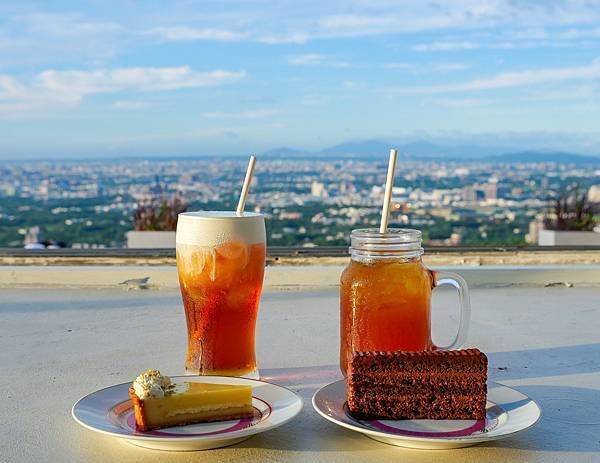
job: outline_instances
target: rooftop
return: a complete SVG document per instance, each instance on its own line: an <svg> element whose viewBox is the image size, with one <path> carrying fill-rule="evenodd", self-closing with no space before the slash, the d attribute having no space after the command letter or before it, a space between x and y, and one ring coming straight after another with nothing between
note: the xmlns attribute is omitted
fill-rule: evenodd
<svg viewBox="0 0 600 463"><path fill-rule="evenodd" d="M112 384L131 381L140 371L153 366L173 375L182 373L185 348L185 322L173 266L71 266L54 267L0 266L0 310L3 322L0 328L0 359L7 370L0 384L6 406L0 432L9 438L0 444L7 461L143 461L154 452L141 449L92 433L76 425L70 417L70 406L83 395ZM445 461L555 461L566 462L593 461L600 458L600 406L600 309L597 304L600 266L516 266L461 266L471 286L473 312L468 344L489 353L491 379L519 389L540 403L544 415L533 429L505 441L444 453ZM340 265L292 266L288 265L267 268L267 284L260 307L257 336L257 353L263 378L298 391L306 403L299 417L282 427L231 447L203 453L160 453L164 461L185 461L209 458L213 461L383 461L398 457L408 461L429 461L433 453L393 448L324 421L311 409L310 398L317 388L340 377L338 370L338 295L336 286ZM434 293L433 332L438 343L447 341L456 322L454 294L443 289ZM116 281L149 272L158 283L146 290L131 291Z"/></svg>

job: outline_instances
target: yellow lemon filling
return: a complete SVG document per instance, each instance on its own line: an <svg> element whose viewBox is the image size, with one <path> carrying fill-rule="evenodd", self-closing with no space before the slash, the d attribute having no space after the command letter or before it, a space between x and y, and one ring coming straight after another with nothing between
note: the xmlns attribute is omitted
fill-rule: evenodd
<svg viewBox="0 0 600 463"><path fill-rule="evenodd" d="M149 397L143 401L146 419L150 424L162 426L202 421L214 421L230 419L242 416L248 417L253 415L252 398L252 387L244 385L230 385L203 383L184 381L173 383L174 387L162 397Z"/></svg>

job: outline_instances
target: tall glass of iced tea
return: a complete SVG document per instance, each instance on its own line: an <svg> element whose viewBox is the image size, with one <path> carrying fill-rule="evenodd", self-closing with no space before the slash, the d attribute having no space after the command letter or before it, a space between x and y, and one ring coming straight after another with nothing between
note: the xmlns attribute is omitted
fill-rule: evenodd
<svg viewBox="0 0 600 463"><path fill-rule="evenodd" d="M427 269L422 262L421 231L409 229L387 229L386 233L380 233L378 229L359 229L351 231L351 260L341 277L340 301L341 329L340 367L344 376L353 351L416 351L436 349L455 349L464 343L467 333L470 311L468 289L465 281L458 275L447 272L438 272ZM449 284L458 290L461 312L458 333L449 346L434 346L431 335L430 301L433 287Z"/></svg>
<svg viewBox="0 0 600 463"><path fill-rule="evenodd" d="M264 274L265 260L265 230L264 217L260 214L210 211L179 213L176 237L176 253L180 287L187 321L188 347L185 365L186 374L242 376L259 378L255 354L255 327Z"/></svg>

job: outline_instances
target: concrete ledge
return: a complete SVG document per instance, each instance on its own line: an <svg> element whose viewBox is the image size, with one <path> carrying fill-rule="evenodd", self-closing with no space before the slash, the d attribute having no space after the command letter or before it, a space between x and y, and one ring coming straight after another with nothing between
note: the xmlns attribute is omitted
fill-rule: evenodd
<svg viewBox="0 0 600 463"><path fill-rule="evenodd" d="M0 266L0 286L5 287L115 287L126 280L149 277L149 288L178 288L177 272L175 267L167 266L154 267L134 266L55 266L51 267L39 266ZM600 266L590 266L430 266L435 269L452 271L461 274L472 287L537 286L556 284L583 286L600 286ZM307 290L317 288L338 286L343 266L275 266L266 268L265 283L265 291L290 290Z"/></svg>
<svg viewBox="0 0 600 463"><path fill-rule="evenodd" d="M562 246L577 245L600 246L600 233L592 231L564 231L540 229L538 232L538 245L543 246Z"/></svg>
<svg viewBox="0 0 600 463"><path fill-rule="evenodd" d="M175 248L176 242L176 235L175 231L145 231L134 230L126 232L127 246L129 248L140 248L144 249L161 248Z"/></svg>
<svg viewBox="0 0 600 463"><path fill-rule="evenodd" d="M429 267L450 266L500 266L561 265L600 265L600 248L596 247L589 248L572 246L560 248L551 247L511 248L443 248L427 249L423 259ZM142 250L120 249L78 250L71 249L31 251L19 249L0 249L0 266L175 266L174 249L150 249ZM348 260L347 248L268 248L267 266L345 266Z"/></svg>

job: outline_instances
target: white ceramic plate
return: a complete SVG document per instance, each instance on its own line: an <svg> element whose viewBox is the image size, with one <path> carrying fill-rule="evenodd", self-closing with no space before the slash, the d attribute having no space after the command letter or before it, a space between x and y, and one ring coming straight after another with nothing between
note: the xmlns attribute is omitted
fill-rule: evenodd
<svg viewBox="0 0 600 463"><path fill-rule="evenodd" d="M77 422L88 429L125 440L135 445L152 449L181 451L211 449L236 444L256 434L278 427L295 417L302 409L302 400L297 394L283 387L261 381L243 378L216 376L176 376L171 379L209 383L240 385L251 385L253 389L253 404L255 413L253 419L234 420L166 428L147 432L136 431L132 405L128 391L130 383L115 385L95 392L82 398L73 406L72 415Z"/></svg>
<svg viewBox="0 0 600 463"><path fill-rule="evenodd" d="M323 387L315 393L312 400L313 406L318 413L331 422L358 432L378 441L397 446L424 449L446 449L466 447L480 443L509 437L534 425L540 417L541 411L537 404L527 396L506 386L494 383L488 384L487 416L485 420L358 420L349 413L346 404L346 391L345 380L341 380Z"/></svg>

